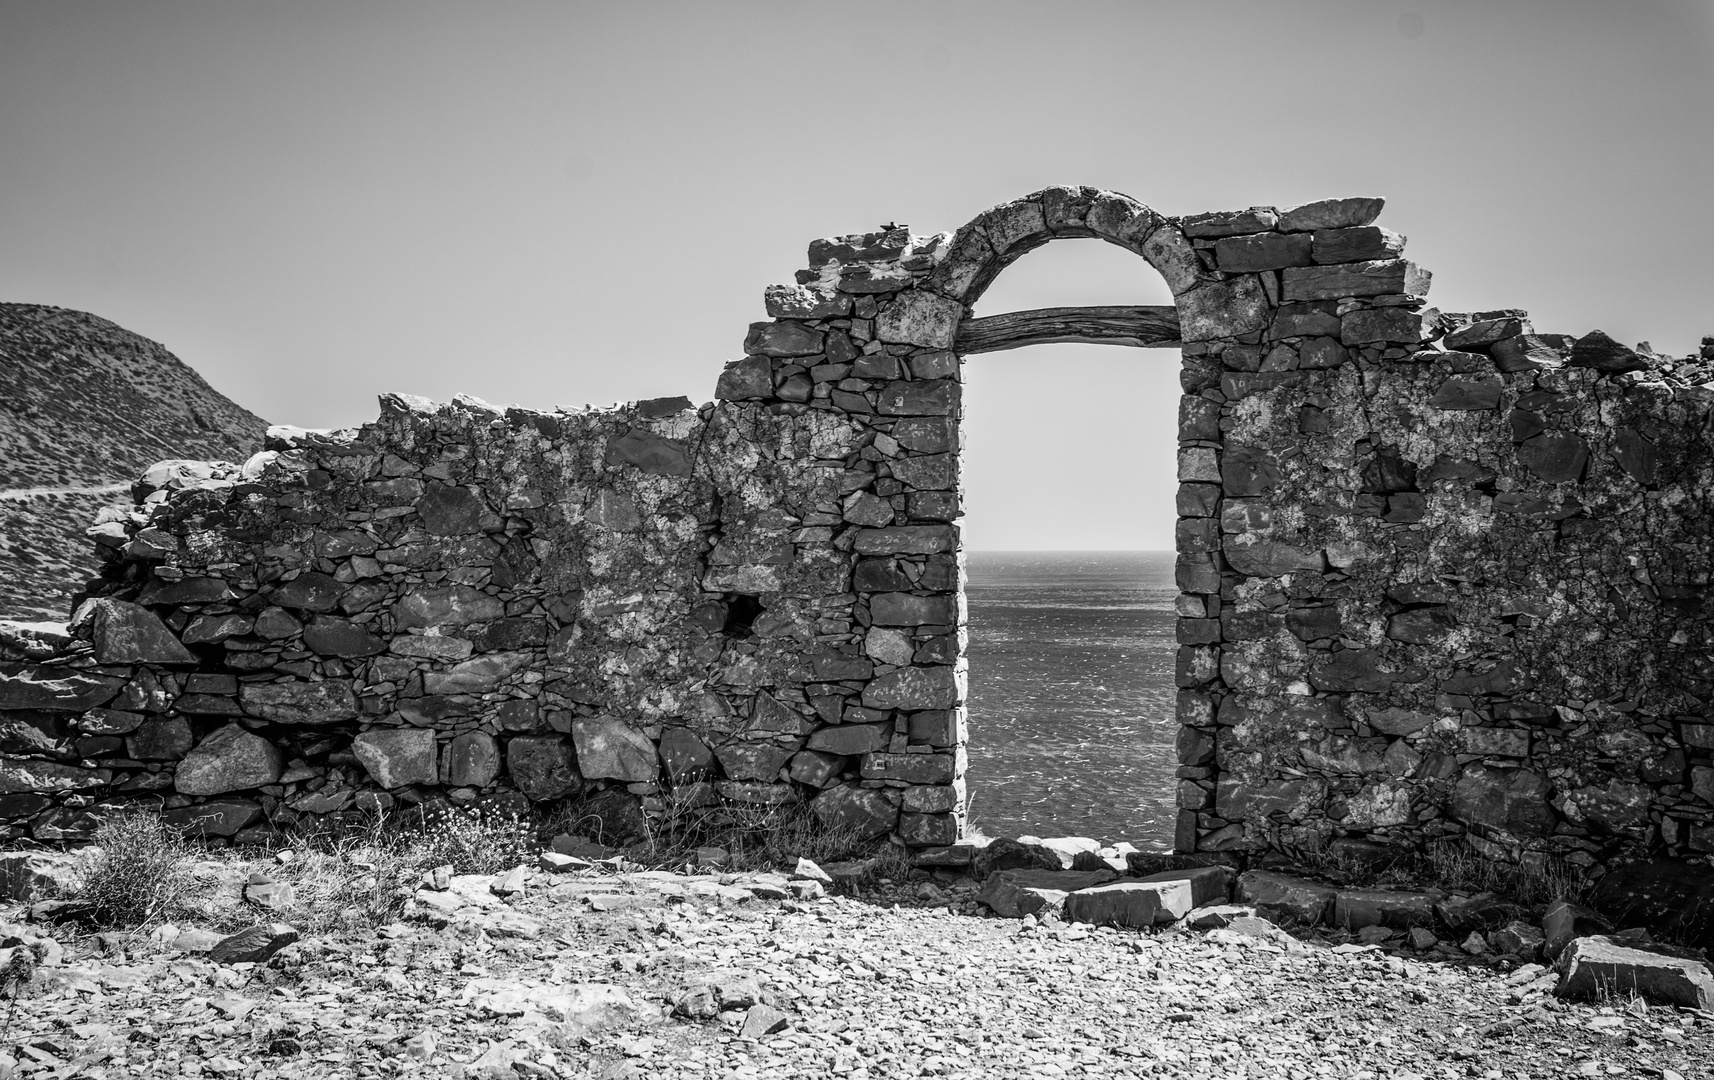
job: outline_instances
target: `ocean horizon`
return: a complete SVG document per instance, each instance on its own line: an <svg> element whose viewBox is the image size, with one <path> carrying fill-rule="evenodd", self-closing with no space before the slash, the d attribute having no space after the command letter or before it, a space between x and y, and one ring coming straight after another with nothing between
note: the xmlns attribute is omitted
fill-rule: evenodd
<svg viewBox="0 0 1714 1080"><path fill-rule="evenodd" d="M970 673L968 783L972 826L989 835L1075 835L1147 846L1170 846L1176 817L1175 626L1174 552L1091 550L1025 551L967 551Z"/></svg>

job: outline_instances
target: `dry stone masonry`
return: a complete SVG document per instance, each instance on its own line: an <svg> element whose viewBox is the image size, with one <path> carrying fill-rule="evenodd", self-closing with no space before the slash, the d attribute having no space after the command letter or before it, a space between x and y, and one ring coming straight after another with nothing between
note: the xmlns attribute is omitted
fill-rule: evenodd
<svg viewBox="0 0 1714 1080"><path fill-rule="evenodd" d="M921 237L902 226L816 241L794 283L775 286L708 406L670 398L605 410L547 412L386 396L378 421L353 432L272 431L267 450L243 464L163 462L92 530L109 560L65 637L14 628L5 641L0 812L15 837L78 838L104 805L149 798L206 832L251 838L327 815L431 801L586 798L622 832L674 805L806 805L824 821L903 840L926 866L964 864L966 668L960 508L961 326L995 275L1025 252L1057 238L1096 237L1138 253L1166 279L1177 310L1091 309L1104 337L1181 348L1178 557L1179 851L1229 853L1460 840L1494 860L1565 858L1591 868L1648 855L1714 853L1714 677L1708 604L1714 349L1679 360L1606 338L1537 333L1521 310L1445 313L1427 305L1429 274L1402 257L1404 238L1375 224L1383 202L1367 197L1170 219L1113 192L1057 186L990 210L955 233Z"/></svg>

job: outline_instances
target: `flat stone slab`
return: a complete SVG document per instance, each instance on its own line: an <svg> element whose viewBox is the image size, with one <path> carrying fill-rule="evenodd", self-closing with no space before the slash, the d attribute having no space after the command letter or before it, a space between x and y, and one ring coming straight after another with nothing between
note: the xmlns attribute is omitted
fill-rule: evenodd
<svg viewBox="0 0 1714 1080"><path fill-rule="evenodd" d="M1591 936L1574 939L1561 955L1556 965L1562 976L1554 994L1563 998L1594 1000L1605 994L1624 994L1632 991L1653 1002L1703 1010L1714 1009L1714 975L1706 964L1695 960L1678 958L1621 946L1605 936Z"/></svg>
<svg viewBox="0 0 1714 1080"><path fill-rule="evenodd" d="M1332 887L1269 871L1249 871L1239 876L1234 897L1236 901L1252 905L1264 916L1286 917L1304 925L1315 925L1331 918L1337 891Z"/></svg>
<svg viewBox="0 0 1714 1080"><path fill-rule="evenodd" d="M1060 908L1070 893L1108 883L1117 876L1110 871L1067 871L1034 869L998 871L987 878L977 899L1003 917L1018 918Z"/></svg>
<svg viewBox="0 0 1714 1080"><path fill-rule="evenodd" d="M1420 892L1384 890L1339 890L1336 895L1333 914L1333 925L1355 931L1371 926L1407 929L1416 926L1430 926L1436 921L1435 905L1443 900L1445 894L1436 890Z"/></svg>
<svg viewBox="0 0 1714 1080"><path fill-rule="evenodd" d="M1216 865L1160 872L1142 877L1139 882L1159 887L1162 911L1170 916L1164 921L1174 921L1182 918L1195 908L1215 904L1223 904L1231 898L1233 871L1227 866Z"/></svg>

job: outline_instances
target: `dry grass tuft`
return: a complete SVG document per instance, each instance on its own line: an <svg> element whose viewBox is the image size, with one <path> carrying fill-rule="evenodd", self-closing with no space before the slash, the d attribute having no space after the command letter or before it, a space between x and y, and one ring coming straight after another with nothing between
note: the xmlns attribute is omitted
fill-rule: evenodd
<svg viewBox="0 0 1714 1080"><path fill-rule="evenodd" d="M98 926L117 928L142 927L183 907L194 886L188 870L189 849L180 834L163 823L158 813L128 812L109 817L98 827L94 841L100 850L74 899L79 902L79 914L84 920Z"/></svg>

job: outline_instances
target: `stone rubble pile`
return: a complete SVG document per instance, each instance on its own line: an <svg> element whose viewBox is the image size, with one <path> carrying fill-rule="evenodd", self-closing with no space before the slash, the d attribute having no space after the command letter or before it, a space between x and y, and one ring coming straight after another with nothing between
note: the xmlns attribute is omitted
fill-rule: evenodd
<svg viewBox="0 0 1714 1080"><path fill-rule="evenodd" d="M491 875L428 873L403 920L332 937L260 924L235 934L161 924L144 939L82 937L61 943L41 924L0 923L0 949L27 951L35 966L0 1066L28 1075L320 1077L424 1072L429 1075L578 1077L835 1076L863 1079L928 1073L955 1077L1231 1073L1427 1076L1462 1073L1700 1076L1712 1065L1706 970L1599 934L1572 938L1554 971L1517 949L1509 956L1423 948L1380 921L1356 929L1282 931L1292 917L1277 898L1316 889L1314 882L1233 874L1221 865L1145 875L1161 897L1258 893L1237 904L1207 904L1140 928L1064 920L1046 908L1020 918L977 918L976 881L900 881L864 887L871 900L820 891L848 869L801 861L792 874L641 871L587 844L566 843L582 855L543 851L538 865ZM228 892L283 871L273 860L214 864ZM994 869L982 887L1007 874L1113 875L1104 871ZM1061 905L1105 886L1062 893ZM1041 862L1058 852L1030 843ZM292 902L274 920L304 913Z"/></svg>

